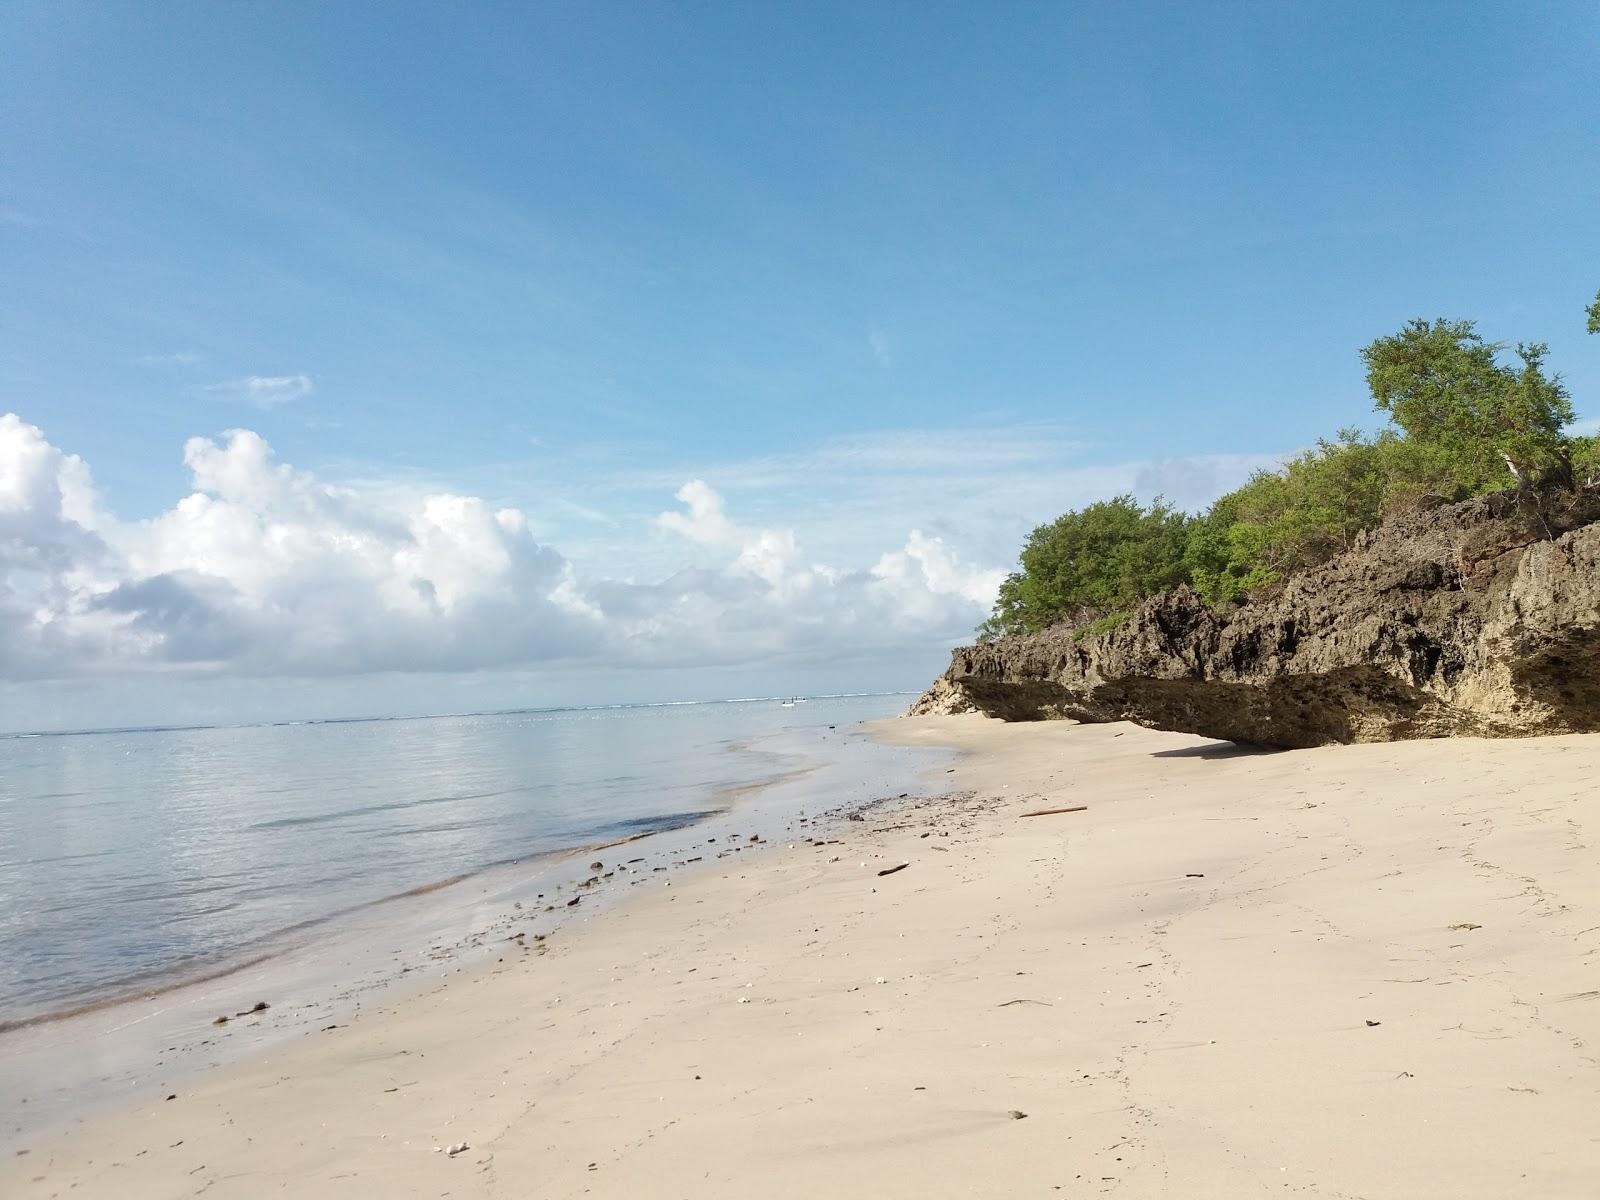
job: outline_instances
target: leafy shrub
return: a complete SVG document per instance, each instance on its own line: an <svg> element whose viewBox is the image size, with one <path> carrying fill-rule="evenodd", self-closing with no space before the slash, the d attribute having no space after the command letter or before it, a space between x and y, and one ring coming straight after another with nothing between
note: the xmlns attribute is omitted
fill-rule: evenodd
<svg viewBox="0 0 1600 1200"><path fill-rule="evenodd" d="M1158 500L1147 509L1127 494L1066 514L1032 532L1020 553L1021 569L1003 581L994 614L980 632L991 635L1038 630L1064 619L1092 619L1116 608L1130 608L1140 599L1186 581L1184 557L1191 518Z"/></svg>

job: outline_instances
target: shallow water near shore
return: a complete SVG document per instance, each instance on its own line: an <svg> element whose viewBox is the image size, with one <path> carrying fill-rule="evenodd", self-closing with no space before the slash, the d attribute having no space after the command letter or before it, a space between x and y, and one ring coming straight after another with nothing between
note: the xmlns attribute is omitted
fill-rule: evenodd
<svg viewBox="0 0 1600 1200"><path fill-rule="evenodd" d="M171 974L212 967L294 926L483 869L495 863L688 822L725 804L726 793L773 775L770 757L726 752L731 744L788 729L853 722L887 714L904 703L901 697L856 697L783 707L775 701L329 723L99 733L0 740L0 896L0 1026L145 985Z"/></svg>
<svg viewBox="0 0 1600 1200"><path fill-rule="evenodd" d="M905 697L818 698L789 708L775 701L329 724L76 735L0 741L7 783L0 807L0 891L7 897L0 929L0 1031L11 1079L0 1090L0 1122L12 1137L182 1074L351 1016L396 985L435 980L505 946L514 931L542 936L678 866L746 850L752 831L771 837L796 818L906 790L932 756L871 744L851 727L901 709ZM605 860L607 883L583 891L590 861ZM239 1019L257 999L271 999L268 1012Z"/></svg>

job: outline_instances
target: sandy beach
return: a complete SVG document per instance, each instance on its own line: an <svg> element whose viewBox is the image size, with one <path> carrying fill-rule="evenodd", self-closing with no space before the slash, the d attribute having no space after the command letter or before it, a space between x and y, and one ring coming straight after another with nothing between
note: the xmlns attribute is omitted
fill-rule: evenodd
<svg viewBox="0 0 1600 1200"><path fill-rule="evenodd" d="M1051 1196L1595 1197L1600 1166L1600 735L1515 741L1445 740L1263 754L1126 725L1006 724L973 716L882 722L879 737L960 748L938 799L912 800L825 835L799 827L761 853L708 863L636 892L585 924L411 997L170 1089L153 1081L147 1102L29 1145L0 1163L0 1193L8 1197L506 1196Z"/></svg>

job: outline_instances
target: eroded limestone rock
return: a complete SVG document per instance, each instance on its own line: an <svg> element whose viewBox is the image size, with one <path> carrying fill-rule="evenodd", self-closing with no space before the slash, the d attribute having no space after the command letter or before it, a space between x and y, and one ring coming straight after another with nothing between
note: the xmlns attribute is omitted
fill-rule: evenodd
<svg viewBox="0 0 1600 1200"><path fill-rule="evenodd" d="M1186 588L1153 598L1110 632L1079 638L1062 627L956 650L950 666L911 711L981 711L1010 720L1069 718L1093 722L1121 720L1224 739L1287 747L1456 735L1513 736L1600 730L1600 490L1567 497L1545 515L1552 538L1505 493L1421 512L1361 536L1350 551L1292 579L1275 595L1213 610Z"/></svg>

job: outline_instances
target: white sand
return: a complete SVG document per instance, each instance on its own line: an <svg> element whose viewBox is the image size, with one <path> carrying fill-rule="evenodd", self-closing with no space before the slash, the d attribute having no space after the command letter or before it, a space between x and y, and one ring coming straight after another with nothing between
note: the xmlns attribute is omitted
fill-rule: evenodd
<svg viewBox="0 0 1600 1200"><path fill-rule="evenodd" d="M1597 1197L1600 1187L1600 736L1509 742L1448 741L1228 757L1196 739L1121 726L1009 725L970 717L889 723L887 736L956 742L970 752L947 781L971 799L929 803L842 834L846 844L789 849L675 878L532 952L184 1087L175 1099L97 1119L0 1164L0 1196L400 1196L569 1197L1072 1196ZM1022 811L1072 804L1089 811L1024 819Z"/></svg>

